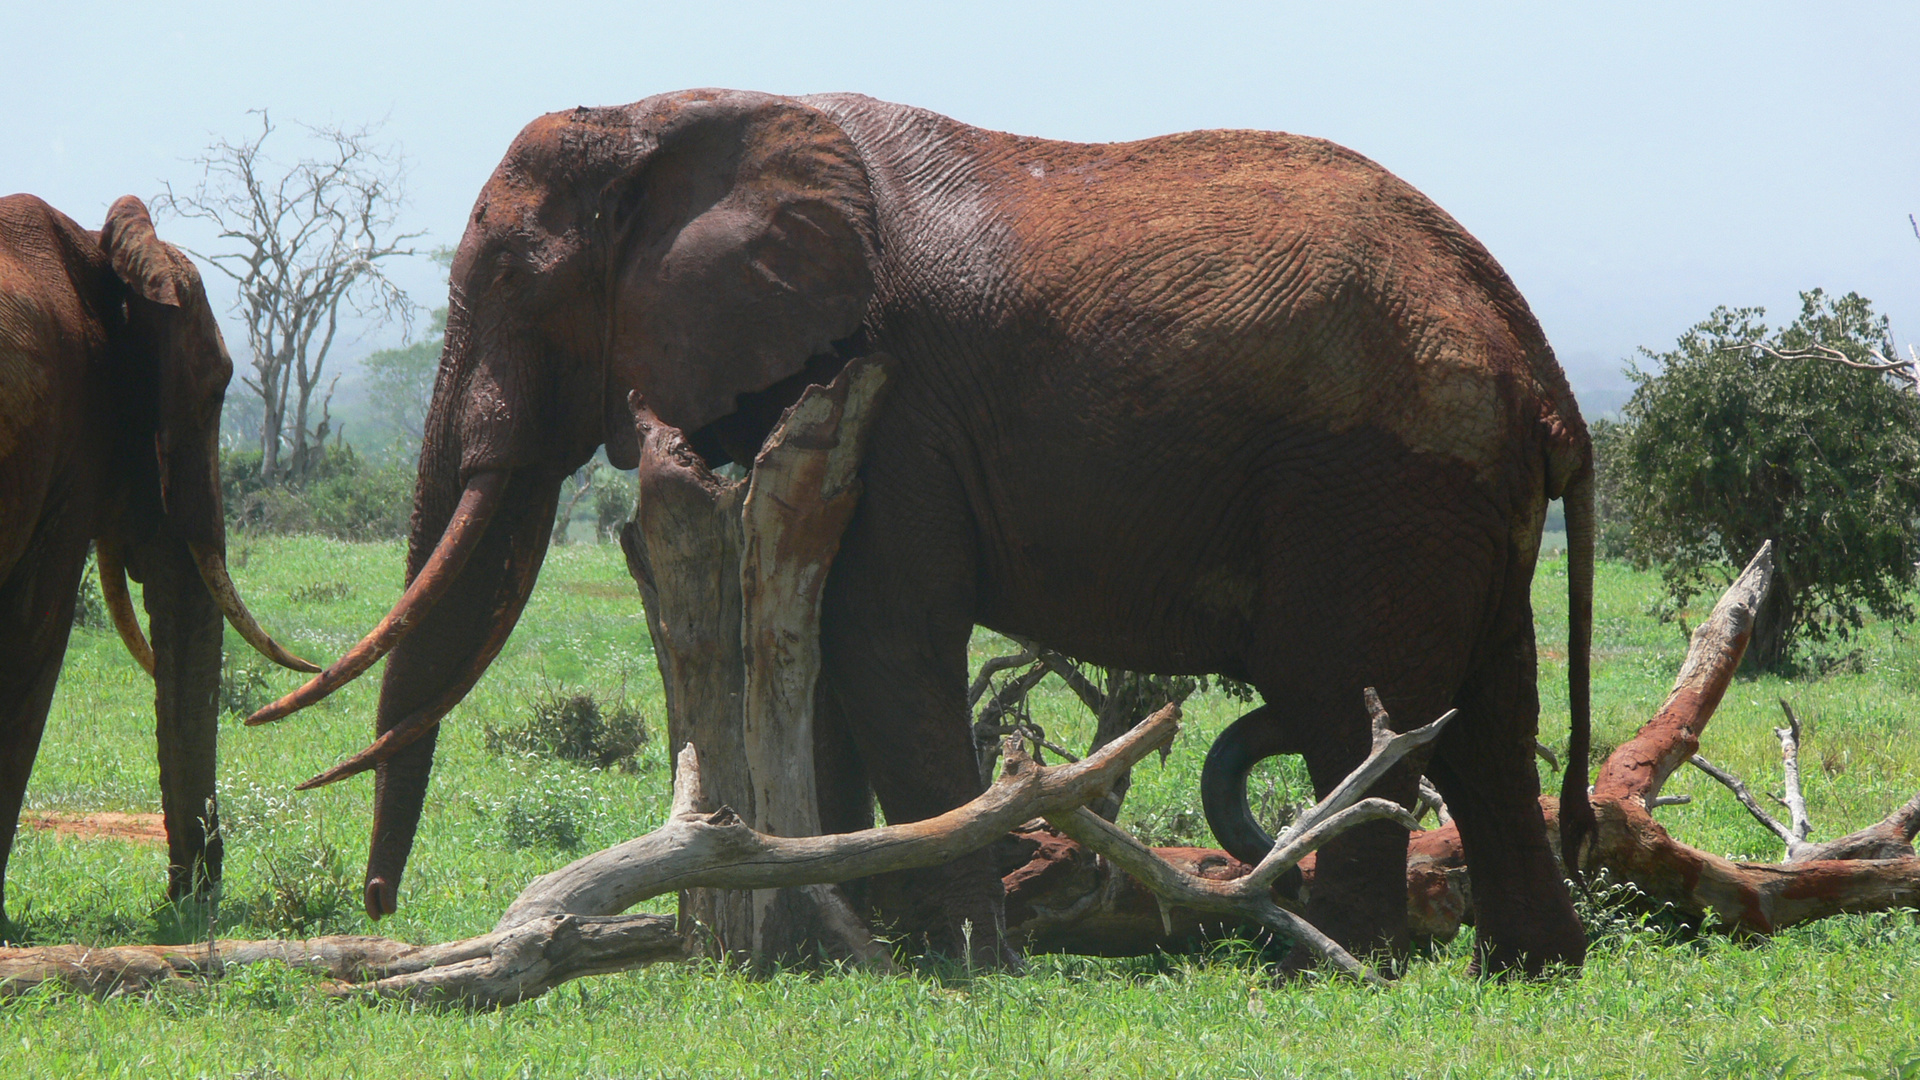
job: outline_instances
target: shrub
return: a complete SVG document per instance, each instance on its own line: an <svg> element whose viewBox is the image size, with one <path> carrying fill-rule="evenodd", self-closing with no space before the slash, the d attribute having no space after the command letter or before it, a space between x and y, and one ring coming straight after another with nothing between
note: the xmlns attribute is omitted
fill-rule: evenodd
<svg viewBox="0 0 1920 1080"><path fill-rule="evenodd" d="M542 848L571 852L582 846L595 814L589 793L549 775L538 774L526 778L526 785L500 806L502 835L507 845L514 849Z"/></svg>
<svg viewBox="0 0 1920 1080"><path fill-rule="evenodd" d="M249 715L275 699L276 695L268 678L266 663L250 650L223 653L220 689L220 704L224 712L242 717Z"/></svg>
<svg viewBox="0 0 1920 1080"><path fill-rule="evenodd" d="M487 723L483 733L487 749L496 754L513 754L571 761L603 769L619 766L626 772L638 770L637 754L649 737L639 710L624 702L606 712L590 693L568 693L553 690L530 702L528 719L520 725L503 729Z"/></svg>
<svg viewBox="0 0 1920 1080"><path fill-rule="evenodd" d="M339 923L354 910L354 880L338 848L316 839L292 846L268 846L256 864L264 881L262 890L245 906L242 917L248 925L282 935L311 935L324 932Z"/></svg>
<svg viewBox="0 0 1920 1080"><path fill-rule="evenodd" d="M353 591L352 583L345 581L332 581L330 582L315 582L293 588L289 593L289 598L296 603L327 603L346 599Z"/></svg>
<svg viewBox="0 0 1920 1080"><path fill-rule="evenodd" d="M414 477L411 470L397 463L375 464L357 455L351 446L330 446L302 480L297 482L268 482L259 477L260 454L256 451L231 452L222 456L222 484L229 527L243 532L322 535L336 539L358 541L402 538L408 533Z"/></svg>
<svg viewBox="0 0 1920 1080"><path fill-rule="evenodd" d="M1605 457L1607 474L1630 522L1624 546L1637 565L1664 565L1664 583L1675 606L1720 585L1766 541L1774 540L1776 569L1772 590L1758 615L1749 656L1763 669L1785 668L1798 641L1844 638L1863 625L1863 610L1885 619L1912 615L1907 597L1920 549L1913 526L1920 517L1920 398L1883 375L1816 359L1789 359L1770 354L1825 345L1858 362L1892 350L1886 318L1874 316L1868 301L1852 293L1835 300L1816 290L1803 293L1799 319L1777 334L1769 334L1760 308L1718 309L1683 335L1672 352L1644 354L1660 366L1658 374L1630 371L1638 385Z"/></svg>
<svg viewBox="0 0 1920 1080"><path fill-rule="evenodd" d="M593 490L597 538L603 543L616 539L621 528L632 515L636 493L636 483L625 474L609 466L600 470L594 477Z"/></svg>
<svg viewBox="0 0 1920 1080"><path fill-rule="evenodd" d="M73 613L73 628L78 629L99 629L108 626L108 617L98 583L94 558L89 555L79 586Z"/></svg>
<svg viewBox="0 0 1920 1080"><path fill-rule="evenodd" d="M615 539L624 523L631 517L637 490L634 479L597 457L564 481L562 497L557 507L552 542L557 545L570 543L570 530L576 510L583 501L591 501L596 538L602 543Z"/></svg>

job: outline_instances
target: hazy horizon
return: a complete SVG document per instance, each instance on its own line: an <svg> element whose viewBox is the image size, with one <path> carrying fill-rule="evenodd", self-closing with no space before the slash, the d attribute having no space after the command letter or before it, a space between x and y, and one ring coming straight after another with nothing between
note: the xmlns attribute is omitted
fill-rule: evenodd
<svg viewBox="0 0 1920 1080"><path fill-rule="evenodd" d="M410 162L408 223L428 231L425 246L456 243L469 205L515 132L538 114L581 104L617 104L688 86L726 86L789 94L849 90L932 109L983 127L1078 141L1122 140L1202 127L1261 127L1326 137L1375 159L1425 192L1490 247L1534 307L1591 415L1617 407L1627 387L1618 370L1640 345L1660 349L1717 305L1764 305L1774 325L1792 319L1799 289L1861 292L1892 318L1898 343L1920 340L1920 247L1906 216L1920 210L1920 83L1907 52L1920 35L1920 5L1883 3L1817 11L1794 5L1614 5L1546 10L1532 5L1203 5L1174 16L1145 3L1084 6L995 3L962 8L742 3L663 7L555 3L537 16L482 2L450 13L352 1L299 12L207 3L184 13L83 2L12 15L19 49L0 79L0 192L31 191L91 227L114 198L193 182L191 159L217 135L237 140L254 130L248 109L269 108L277 120L351 125L384 120L382 138L403 148ZM424 257L395 272L424 309L445 302L438 269ZM399 340L389 327L337 345L336 364ZM202 251L213 241L189 222L165 221L162 236ZM243 352L245 337L229 320L229 345ZM218 309L230 293L209 273Z"/></svg>

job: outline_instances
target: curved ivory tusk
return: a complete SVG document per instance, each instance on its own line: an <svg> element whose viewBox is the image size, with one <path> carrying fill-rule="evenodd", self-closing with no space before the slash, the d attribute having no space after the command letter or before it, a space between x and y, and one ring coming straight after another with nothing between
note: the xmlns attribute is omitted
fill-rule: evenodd
<svg viewBox="0 0 1920 1080"><path fill-rule="evenodd" d="M135 660L151 678L155 672L155 656L141 628L127 588L125 569L117 545L105 540L96 540L95 551L102 600L124 645Z"/></svg>
<svg viewBox="0 0 1920 1080"><path fill-rule="evenodd" d="M374 768L434 728L459 700L460 695L452 695L453 701L446 701L444 697L431 707L414 712L379 737L367 747L350 758L295 786L295 790L304 791L325 786Z"/></svg>
<svg viewBox="0 0 1920 1080"><path fill-rule="evenodd" d="M496 611L496 620L484 640L462 668L435 699L404 717L358 754L296 786L297 791L324 786L374 768L437 726L469 693L501 651L531 590L546 533L531 529L527 544L517 544L509 564L513 577L507 603ZM550 520L555 506L548 504L544 517L535 520Z"/></svg>
<svg viewBox="0 0 1920 1080"><path fill-rule="evenodd" d="M226 569L224 555L218 548L190 542L188 547L199 569L202 580L231 625L249 644L263 655L284 667L301 672L316 672L320 670L317 666L288 652L264 631L241 601Z"/></svg>
<svg viewBox="0 0 1920 1080"><path fill-rule="evenodd" d="M454 513L431 556L388 615L356 645L308 683L247 717L248 726L276 721L322 699L368 670L391 650L431 610L452 583L486 531L487 523L499 507L508 472L501 470L478 473L469 480Z"/></svg>

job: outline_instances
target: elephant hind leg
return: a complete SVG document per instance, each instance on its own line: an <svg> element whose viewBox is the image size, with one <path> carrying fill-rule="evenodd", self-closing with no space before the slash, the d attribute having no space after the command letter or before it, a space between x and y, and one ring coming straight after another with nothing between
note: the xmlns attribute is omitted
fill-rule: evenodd
<svg viewBox="0 0 1920 1080"><path fill-rule="evenodd" d="M1370 822L1342 833L1316 852L1313 884L1307 896L1306 918L1354 955L1384 960L1383 967L1396 970L1411 950L1407 918L1406 868L1409 834L1395 822ZM1367 757L1370 722L1361 693L1365 675L1330 685L1328 694L1308 699L1294 721L1314 733L1303 753L1317 797L1324 798ZM1405 759L1367 790L1368 797L1383 798L1411 807L1416 799L1421 763ZM1391 687L1381 687L1397 728L1411 728L1435 710L1430 704L1392 695ZM1288 966L1303 966L1316 962L1297 948ZM1335 685L1350 689L1351 693L1331 692Z"/></svg>
<svg viewBox="0 0 1920 1080"><path fill-rule="evenodd" d="M1505 516L1464 468L1409 452L1378 435L1361 429L1344 437L1292 447L1294 458L1277 461L1263 479L1260 598L1246 666L1270 713L1289 731L1306 762L1317 796L1324 797L1367 757L1371 739L1364 689L1376 688L1397 729L1406 730L1431 721L1452 706L1474 663L1476 643L1484 634L1501 563ZM1376 821L1341 834L1318 851L1307 918L1356 956L1382 951L1397 959L1408 951L1405 829ZM1383 777L1367 794L1412 806L1425 762L1409 758Z"/></svg>
<svg viewBox="0 0 1920 1080"><path fill-rule="evenodd" d="M1475 967L1485 974L1538 976L1553 965L1580 966L1586 951L1585 931L1574 911L1564 877L1552 851L1539 802L1540 788L1533 750L1538 708L1534 649L1530 634L1515 634L1465 686L1456 701L1460 714L1438 742L1428 774L1446 800L1461 836L1476 912Z"/></svg>

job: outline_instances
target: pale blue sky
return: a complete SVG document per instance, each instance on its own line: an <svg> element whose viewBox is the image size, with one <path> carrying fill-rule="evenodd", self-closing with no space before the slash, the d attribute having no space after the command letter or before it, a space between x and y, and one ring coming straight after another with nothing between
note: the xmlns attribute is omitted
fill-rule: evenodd
<svg viewBox="0 0 1920 1080"><path fill-rule="evenodd" d="M1070 140L1118 140L1201 127L1265 127L1331 138L1375 159L1426 192L1485 242L1522 287L1595 413L1618 403L1618 365L1637 345L1664 346L1716 304L1763 304L1783 322L1802 287L1860 291L1893 317L1900 341L1920 340L1920 246L1906 220L1920 209L1920 4L1253 4L567 3L410 6L404 2L104 4L65 2L6 17L12 43L0 72L0 191L32 191L91 226L115 197L193 179L188 159L216 133L238 137L251 131L246 109L267 106L280 118L353 124L381 117L412 163L410 222L453 244L474 195L516 131L536 114L579 104L611 104L696 85L792 93L850 90L930 108L981 126ZM401 275L424 305L443 303L436 271L424 260ZM206 241L176 222L162 233L197 246ZM350 357L394 336L382 331L344 349Z"/></svg>

